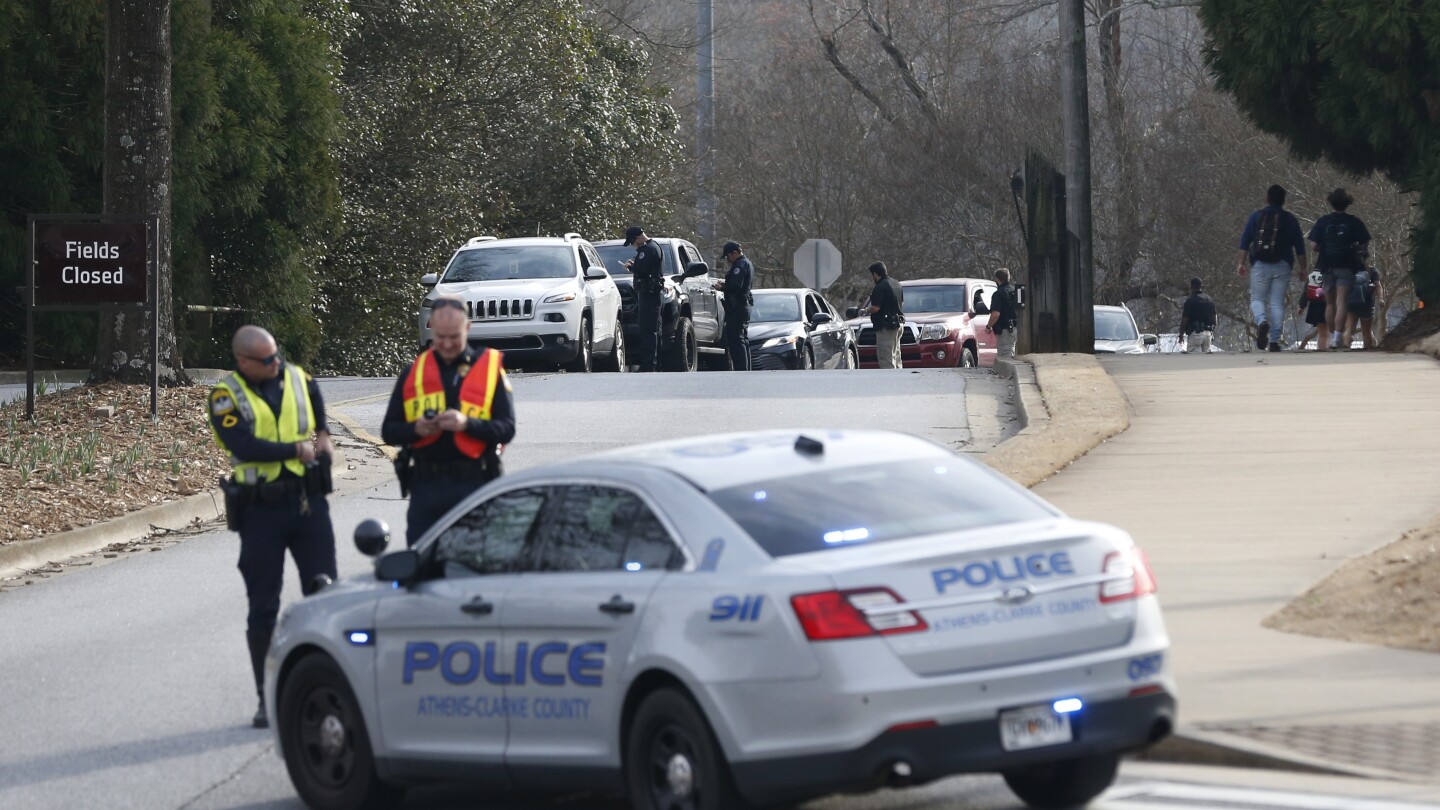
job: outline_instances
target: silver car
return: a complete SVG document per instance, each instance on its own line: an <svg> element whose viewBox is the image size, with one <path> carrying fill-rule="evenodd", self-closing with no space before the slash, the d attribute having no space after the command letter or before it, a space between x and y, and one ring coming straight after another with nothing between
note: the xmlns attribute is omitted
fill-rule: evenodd
<svg viewBox="0 0 1440 810"><path fill-rule="evenodd" d="M988 468L921 439L897 433L817 430L731 434L635 447L507 476L488 484L442 519L414 548L379 556L373 577L333 584L291 607L282 618L267 662L266 694L280 751L299 795L315 808L377 807L395 801L407 785L434 780L460 780L521 789L624 791L635 807L722 810L924 782L961 772L1000 772L1021 799L1039 808L1083 804L1112 783L1120 753L1156 742L1174 727L1175 703L1166 636L1147 561L1125 531L1071 519ZM384 548L377 522L356 531L363 552Z"/></svg>

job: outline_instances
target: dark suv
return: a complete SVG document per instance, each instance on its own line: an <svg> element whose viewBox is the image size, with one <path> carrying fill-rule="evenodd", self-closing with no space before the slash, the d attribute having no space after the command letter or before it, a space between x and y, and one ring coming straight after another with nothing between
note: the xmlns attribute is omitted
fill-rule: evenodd
<svg viewBox="0 0 1440 810"><path fill-rule="evenodd" d="M709 267L693 244L682 238L652 238L660 250L663 262L663 279L661 315L660 367L666 371L692 371L702 364L711 368L730 368L723 342L723 307L720 302L720 294L714 290ZM633 359L640 345L633 277L623 263L635 257L635 248L617 239L593 243L620 292L622 305L621 314L626 341Z"/></svg>

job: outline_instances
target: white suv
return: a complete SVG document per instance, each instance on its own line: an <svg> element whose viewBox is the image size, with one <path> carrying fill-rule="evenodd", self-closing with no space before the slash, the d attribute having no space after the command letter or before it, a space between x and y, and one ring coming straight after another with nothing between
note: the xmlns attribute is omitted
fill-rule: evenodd
<svg viewBox="0 0 1440 810"><path fill-rule="evenodd" d="M504 351L506 366L533 369L562 365L570 371L589 372L597 355L605 369L623 372L627 370L619 291L592 245L573 232L564 236L500 239L490 236L474 237L456 251L442 274L425 274L421 283L433 288L422 302L418 318L420 347L431 343L429 324L432 300L438 295L458 295L464 299L471 323L468 337L470 344Z"/></svg>

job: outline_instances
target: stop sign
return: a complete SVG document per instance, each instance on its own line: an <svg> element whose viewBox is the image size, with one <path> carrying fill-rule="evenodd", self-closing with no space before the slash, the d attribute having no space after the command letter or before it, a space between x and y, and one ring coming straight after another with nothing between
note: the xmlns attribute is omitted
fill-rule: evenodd
<svg viewBox="0 0 1440 810"><path fill-rule="evenodd" d="M794 275L804 286L818 290L824 289L831 285L841 275L841 253L829 240L813 238L807 240L798 248L793 257Z"/></svg>

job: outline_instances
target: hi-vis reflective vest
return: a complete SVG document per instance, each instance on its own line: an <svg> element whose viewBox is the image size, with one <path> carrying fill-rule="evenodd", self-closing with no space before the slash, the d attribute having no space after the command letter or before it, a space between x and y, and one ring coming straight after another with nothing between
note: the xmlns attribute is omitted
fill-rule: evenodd
<svg viewBox="0 0 1440 810"><path fill-rule="evenodd" d="M291 444L308 439L314 425L315 417L308 389L309 375L297 365L286 363L283 373L281 410L277 417L267 402L251 388L242 375L233 372L218 382L211 394L212 408L223 394L228 394L241 418L248 422L256 439ZM230 457L236 482L248 485L278 479L283 469L288 469L297 476L304 477L305 467L298 458L281 461L247 462L235 457L211 425L217 443Z"/></svg>
<svg viewBox="0 0 1440 810"><path fill-rule="evenodd" d="M438 359L431 348L419 355L410 368L402 390L406 421L412 424L423 417L427 410L437 414L446 410L445 392L441 378ZM490 418L495 393L502 373L502 354L495 349L487 349L482 352L464 378L459 391L459 409L465 417L486 420ZM451 433L458 448L466 457L479 459L488 448L485 442L460 431ZM418 439L413 446L417 448L429 446L442 438L443 432Z"/></svg>

